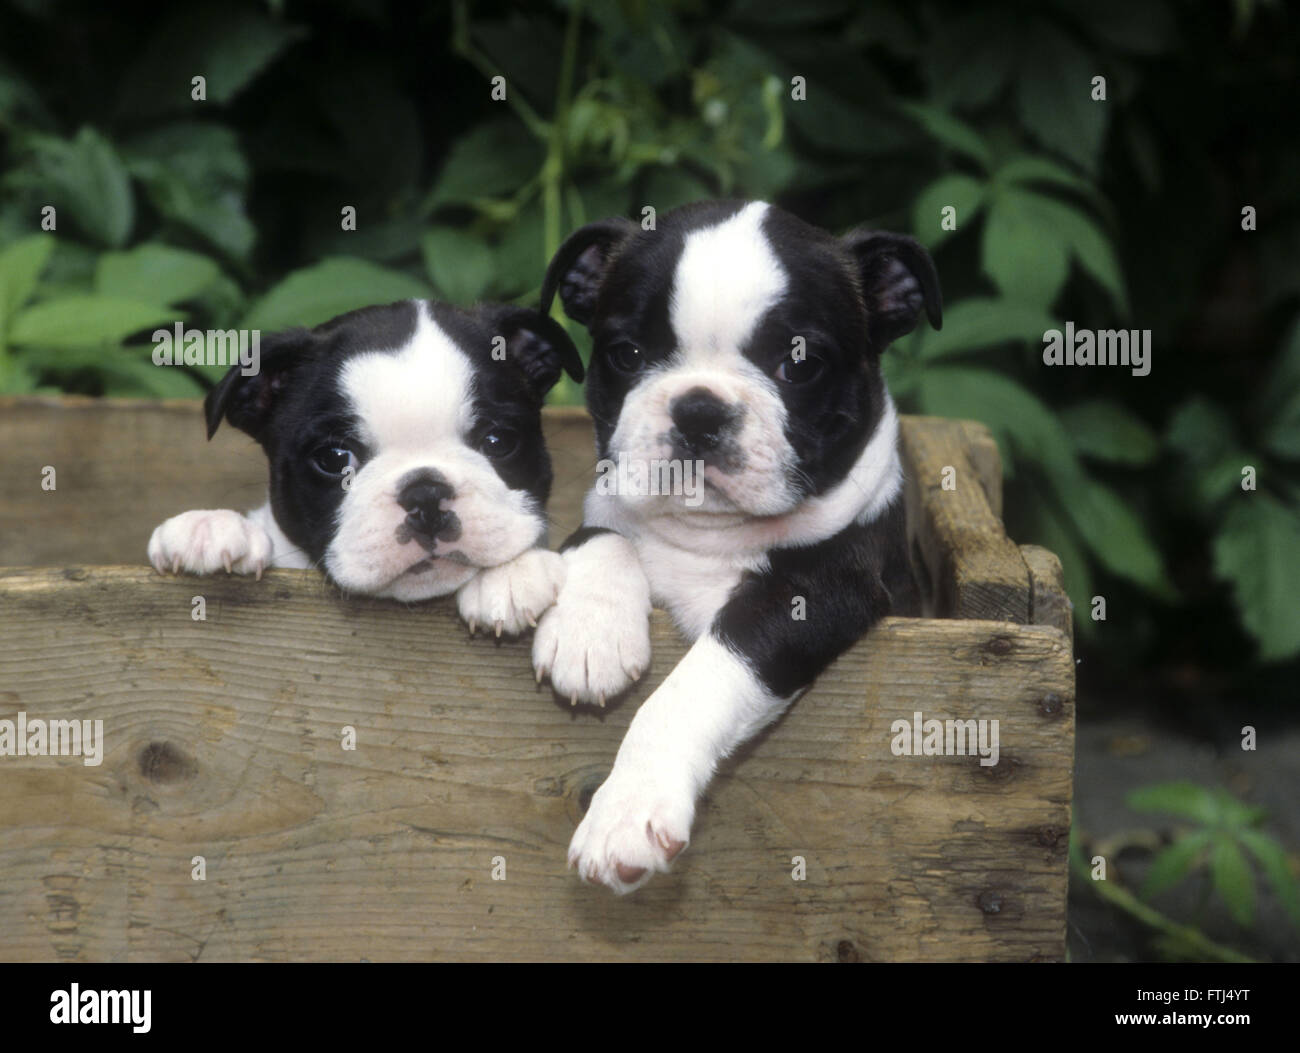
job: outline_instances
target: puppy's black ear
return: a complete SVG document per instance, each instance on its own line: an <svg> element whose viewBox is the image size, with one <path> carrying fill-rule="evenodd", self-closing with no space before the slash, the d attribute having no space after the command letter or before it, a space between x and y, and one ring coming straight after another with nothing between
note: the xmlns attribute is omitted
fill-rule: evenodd
<svg viewBox="0 0 1300 1053"><path fill-rule="evenodd" d="M942 327L942 301L937 272L927 251L913 238L902 235L858 229L846 234L842 241L856 261L867 312L869 344L877 351L882 351L889 343L912 330L916 325L923 306L931 325L937 330Z"/></svg>
<svg viewBox="0 0 1300 1053"><path fill-rule="evenodd" d="M591 319L600 289L612 259L620 245L638 229L636 224L625 218L615 217L586 225L575 232L561 245L548 267L541 292L541 311L549 312L552 300L557 291L566 313L573 320L586 325Z"/></svg>
<svg viewBox="0 0 1300 1053"><path fill-rule="evenodd" d="M505 337L507 357L520 367L540 397L545 395L560 378L561 368L576 382L581 382L585 373L578 350L564 328L554 319L540 311L524 308L504 308L492 320L493 331Z"/></svg>
<svg viewBox="0 0 1300 1053"><path fill-rule="evenodd" d="M296 329L259 338L259 354L256 373L245 375L241 364L234 365L207 395L204 404L208 439L212 438L223 419L260 442L280 393L287 382L292 369L313 346L316 338L307 329Z"/></svg>

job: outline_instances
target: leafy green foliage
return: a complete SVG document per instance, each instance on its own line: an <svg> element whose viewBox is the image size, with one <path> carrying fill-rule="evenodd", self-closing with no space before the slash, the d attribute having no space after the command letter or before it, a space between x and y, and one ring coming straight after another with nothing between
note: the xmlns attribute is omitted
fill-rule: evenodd
<svg viewBox="0 0 1300 1053"><path fill-rule="evenodd" d="M1269 494L1245 495L1229 510L1213 544L1215 574L1231 583L1245 626L1260 643L1261 656L1266 660L1285 658L1300 650L1300 562L1296 557L1300 549L1300 508L1285 505Z"/></svg>
<svg viewBox="0 0 1300 1053"><path fill-rule="evenodd" d="M253 304L241 323L242 328L268 331L299 326L314 326L340 314L360 307L428 296L429 289L418 281L400 272L392 271L363 260L343 257L325 260L315 266L293 272Z"/></svg>
<svg viewBox="0 0 1300 1053"><path fill-rule="evenodd" d="M1197 828L1180 833L1152 859L1140 895L1146 901L1181 883L1200 868L1207 868L1212 886L1238 924L1248 928L1254 924L1257 898L1255 875L1250 859L1257 862L1270 889L1285 909L1293 924L1300 930L1300 887L1283 850L1276 840L1257 829L1266 816L1262 809L1244 804L1222 789L1213 790L1186 781L1153 785L1133 791L1127 798L1129 807L1138 812L1171 814L1198 824Z"/></svg>
<svg viewBox="0 0 1300 1053"><path fill-rule="evenodd" d="M460 1L411 9L333 0L310 6L198 0L138 25L107 6L75 0L52 9L29 3L0 8L0 40L33 42L1 60L0 391L193 394L213 370L157 369L147 360L147 332L159 319L206 327L307 325L354 306L429 293L460 304L482 299L535 300L545 264L567 232L590 220L724 195L772 198L833 231L863 223L913 233L934 252L947 302L942 332L922 328L887 352L883 365L903 410L975 417L997 434L1008 477L1007 514L1016 540L1043 542L1061 557L1081 636L1102 632L1086 615L1095 592L1119 598L1125 626L1160 625L1132 646L1192 651L1228 602L1260 659L1280 662L1300 655L1300 630L1285 598L1295 593L1300 427L1300 216L1292 206L1300 158L1284 136L1287 81L1268 49L1296 52L1296 25L1260 5L1194 17L1166 3L990 4L650 0L596 4L559 0L515 10ZM1152 328L1156 374L1044 368L1042 334L1069 321L1088 328ZM1187 88L1186 62L1232 90L1233 107L1171 107ZM1213 297L1254 266L1249 317ZM1232 229L1245 199L1260 208L1258 232ZM1241 491L1241 468L1257 468L1260 491ZM582 393L565 380L552 398L578 402ZM1207 155L1204 142L1234 142L1241 149ZM41 230L44 207L57 209L57 229ZM356 208L357 230L341 228L343 207ZM194 76L206 78L206 101L193 99ZM505 77L505 100L490 95L494 76ZM1227 157L1249 158L1249 180Z"/></svg>

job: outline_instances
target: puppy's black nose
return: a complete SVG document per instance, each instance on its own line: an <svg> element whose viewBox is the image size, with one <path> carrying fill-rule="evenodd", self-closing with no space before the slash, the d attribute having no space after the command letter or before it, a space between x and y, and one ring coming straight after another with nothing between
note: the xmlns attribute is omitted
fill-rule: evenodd
<svg viewBox="0 0 1300 1053"><path fill-rule="evenodd" d="M670 417L685 446L692 452L699 454L713 450L721 443L724 432L732 422L733 412L716 395L701 387L695 387L673 401L670 407Z"/></svg>
<svg viewBox="0 0 1300 1053"><path fill-rule="evenodd" d="M407 513L406 522L413 533L429 538L437 537L455 517L451 512L442 508L441 503L449 500L455 495L452 487L441 480L428 475L422 475L406 483L398 493L397 502Z"/></svg>

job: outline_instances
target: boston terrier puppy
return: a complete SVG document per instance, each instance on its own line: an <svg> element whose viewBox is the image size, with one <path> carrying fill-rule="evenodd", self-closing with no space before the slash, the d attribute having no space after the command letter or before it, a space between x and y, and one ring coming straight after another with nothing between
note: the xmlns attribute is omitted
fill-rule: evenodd
<svg viewBox="0 0 1300 1053"><path fill-rule="evenodd" d="M567 574L555 605L543 616L534 639L534 669L570 701L605 703L648 668L650 604L665 607L693 646L636 714L607 777L573 836L568 857L584 879L627 893L667 867L689 841L696 802L722 759L778 717L824 669L884 615L916 613L917 595L907 551L896 411L883 381L879 359L891 341L914 328L923 309L933 327L941 326L941 297L934 265L921 245L906 236L857 229L839 239L763 202L701 202L659 217L655 231L619 218L593 223L570 235L550 264L542 291L544 311L557 291L567 315L588 327L594 344L586 390L599 456L597 483L585 499L583 527L561 546ZM696 477L703 483L694 493L678 483Z"/></svg>
<svg viewBox="0 0 1300 1053"><path fill-rule="evenodd" d="M553 602L564 570L560 555L544 550L552 468L543 440L540 408L563 369L579 381L584 370L576 348L558 322L532 309L486 304L467 310L428 301L412 300L352 311L315 327L276 334L262 340L259 371L249 376L235 365L207 396L205 406L209 439L224 420L258 440L269 460L269 501L246 515L230 510L194 510L167 520L154 531L147 550L158 572L214 573L220 570L260 576L264 567L318 567L344 591L413 602L457 591L459 611L472 628L491 625L498 635L522 633Z"/></svg>

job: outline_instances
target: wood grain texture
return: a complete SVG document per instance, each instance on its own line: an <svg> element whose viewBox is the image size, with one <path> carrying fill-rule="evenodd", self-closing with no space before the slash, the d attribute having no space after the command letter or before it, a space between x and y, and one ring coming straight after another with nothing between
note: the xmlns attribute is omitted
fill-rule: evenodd
<svg viewBox="0 0 1300 1053"><path fill-rule="evenodd" d="M135 566L0 571L0 717L103 719L108 747L99 768L72 758L0 757L0 958L7 960L752 960L1019 960L1063 957L1073 731L1073 664L1068 640L1054 628L986 622L889 619L836 664L772 731L729 765L701 805L692 843L673 870L626 899L582 884L564 865L565 848L587 798L605 775L636 705L684 653L674 631L656 616L654 668L635 696L605 713L570 708L533 684L525 643L469 639L446 601L413 606L340 597L309 572L273 571L262 583L236 578L162 578ZM1000 720L1000 761L984 768L975 757L894 756L890 724L919 710L928 717ZM190 880L193 856L207 858L207 881ZM340 748L343 725L357 728L358 749ZM193 596L206 597L207 621L191 620ZM791 880L793 857L806 859L806 881ZM495 856L505 857L506 881L490 879Z"/></svg>
<svg viewBox="0 0 1300 1053"><path fill-rule="evenodd" d="M930 418L904 418L900 436L905 459L909 525L928 571L935 611L940 617L999 620L1023 623L1030 621L1030 585L1028 569L1017 546L1006 535L1001 520L990 507L985 486L971 460L964 423ZM986 472L991 464L986 449L978 454ZM945 478L951 479L951 488L945 487Z"/></svg>
<svg viewBox="0 0 1300 1053"><path fill-rule="evenodd" d="M978 478L991 511L998 519L1002 519L1002 471L1001 458L997 443L989 429L979 422L963 420L959 422L966 454ZM907 418L911 421L923 422L928 418Z"/></svg>
<svg viewBox="0 0 1300 1053"><path fill-rule="evenodd" d="M207 444L198 402L0 398L0 562L17 568L0 573L0 719L103 719L108 741L103 765L89 768L75 758L0 757L0 960L578 959L583 960L1012 960L1063 957L1074 710L1070 626L1054 556L1027 545L1017 566L999 520L1001 493L996 444L979 424L902 418L910 518L945 614L984 612L1002 621L888 620L839 661L774 729L730 763L701 805L692 844L673 871L625 900L583 885L563 866L568 840L637 706L684 652L672 628L656 614L654 667L634 696L606 712L570 709L532 681L526 643L469 639L447 601L412 606L342 597L312 572L276 571L260 583L234 578L158 578L144 564L144 545L158 521L191 507L253 508L264 500L265 460L250 439L228 428ZM584 411L547 409L544 423L557 478L550 508L553 544L577 526L596 457ZM891 723L920 711L927 717L1000 720L1000 763L990 769L973 757L904 757L891 753ZM960 497L939 491L935 465L957 466ZM207 881L190 880L193 856L206 857ZM40 489L43 466L56 467L58 490ZM343 725L357 728L358 749L340 748ZM192 597L205 597L207 621L191 619ZM807 880L791 880L794 856L806 860ZM492 881L493 858L505 857L506 881Z"/></svg>
<svg viewBox="0 0 1300 1053"><path fill-rule="evenodd" d="M0 397L0 566L51 566L71 562L99 564L145 562L145 549L152 529L168 517L196 508L253 509L266 501L267 468L264 454L251 437L225 426L208 443L200 402L191 400L144 401L120 399ZM579 408L548 408L543 426L556 475L549 510L554 545L581 523L581 499L593 479L596 460L589 417ZM42 468L55 467L57 490L42 490Z"/></svg>
<svg viewBox="0 0 1300 1053"><path fill-rule="evenodd" d="M1065 589L1063 570L1059 558L1048 549L1034 545L1021 545L1020 550L1030 576L1031 588L1031 623L1052 626L1058 629L1069 639L1073 640L1073 607Z"/></svg>

